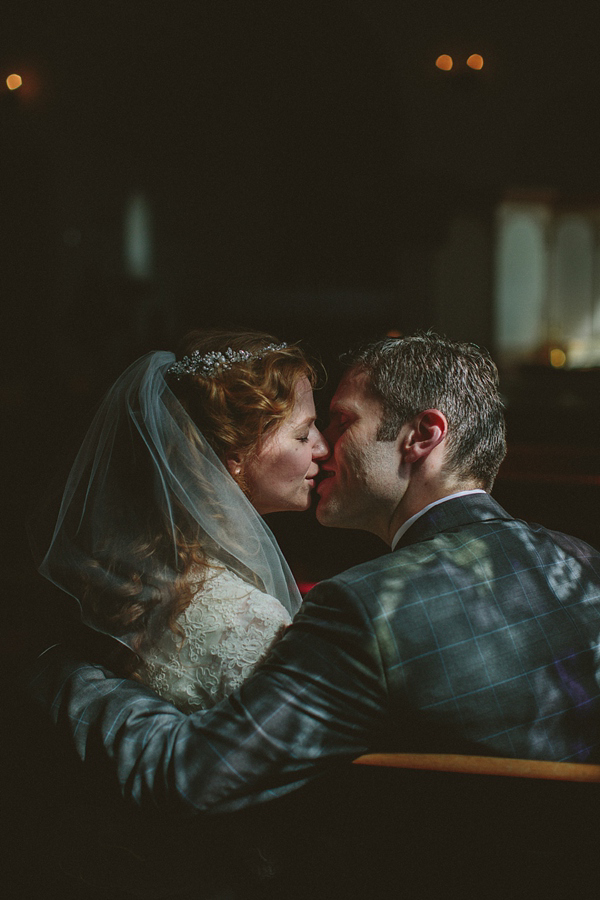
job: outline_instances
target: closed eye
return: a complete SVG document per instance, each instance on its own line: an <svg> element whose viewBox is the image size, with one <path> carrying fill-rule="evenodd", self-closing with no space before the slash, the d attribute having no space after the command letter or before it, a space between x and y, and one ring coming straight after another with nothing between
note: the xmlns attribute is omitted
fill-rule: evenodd
<svg viewBox="0 0 600 900"><path fill-rule="evenodd" d="M352 419L350 415L339 413L332 415L331 419L330 424L339 429L344 430L351 423Z"/></svg>

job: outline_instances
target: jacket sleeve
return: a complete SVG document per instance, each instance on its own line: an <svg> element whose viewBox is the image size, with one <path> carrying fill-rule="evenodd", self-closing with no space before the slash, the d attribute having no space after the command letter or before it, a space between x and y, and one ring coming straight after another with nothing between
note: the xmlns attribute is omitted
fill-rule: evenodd
<svg viewBox="0 0 600 900"><path fill-rule="evenodd" d="M115 677L105 669L69 658L57 647L39 659L28 690L68 737L87 766L110 764L124 796L141 807L170 808L180 812L225 812L271 799L305 783L334 764L352 759L369 749L377 749L385 737L387 704L385 680L374 630L359 598L335 581L324 582L310 593L293 624L256 673L225 701L207 711L187 716L139 683Z"/></svg>

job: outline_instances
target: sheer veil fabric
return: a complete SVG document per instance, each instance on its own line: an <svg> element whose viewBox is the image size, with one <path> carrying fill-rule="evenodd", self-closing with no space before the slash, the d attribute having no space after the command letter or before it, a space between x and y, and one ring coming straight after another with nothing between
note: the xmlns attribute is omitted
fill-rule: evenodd
<svg viewBox="0 0 600 900"><path fill-rule="evenodd" d="M111 627L111 611L120 607L127 592L134 592L137 605L142 604L145 626L161 628L168 600L173 597L181 570L180 536L193 534L207 556L240 575L245 581L278 599L293 618L302 600L289 568L271 532L169 388L165 376L176 357L171 352L156 351L137 359L119 378L102 401L69 474L50 544L39 565L40 573L79 600L84 623L132 647L139 629L122 622Z"/></svg>

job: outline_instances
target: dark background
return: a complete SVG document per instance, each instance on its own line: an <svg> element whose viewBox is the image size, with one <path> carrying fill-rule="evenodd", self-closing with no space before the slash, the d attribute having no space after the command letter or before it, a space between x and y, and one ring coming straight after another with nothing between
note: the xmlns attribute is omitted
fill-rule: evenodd
<svg viewBox="0 0 600 900"><path fill-rule="evenodd" d="M72 452L100 396L123 368L148 349L172 349L189 327L234 325L261 328L303 343L332 368L339 350L368 338L429 328L486 345L495 355L493 292L494 211L508 192L549 192L591 205L600 199L600 75L596 3L523 0L319 0L17 0L3 5L0 18L0 397L2 488L0 655L6 673L51 642L54 626L73 606L35 573L24 526L55 471ZM599 372L558 372L539 365L504 375L510 450L493 493L513 513L600 543ZM87 811L66 822L82 791L38 719L4 683L3 698L15 704L13 717L3 711L3 820L12 835L0 882L7 897L106 897L60 871L61 862L91 844ZM316 581L385 549L370 535L321 529L310 514L270 518L298 579ZM354 795L348 823L336 812L321 824L325 850L339 834L361 835L358 853L370 875L397 853L397 819L382 840L361 820L365 806ZM151 210L153 257L149 277L132 277L122 248L128 199L143 194ZM508 832L530 852L530 838L548 815L520 790L518 815L497 819L507 789L487 804L497 828L486 847ZM561 802L561 846L551 841L545 853L571 862L584 809L578 796L571 819ZM430 852L432 823L453 826L465 803L463 782L446 810L432 815L419 796ZM457 219L475 228L479 249L464 256L453 247L452 228ZM175 828L159 850L173 852L168 878L185 871L186 845ZM438 72L433 61L443 52L455 58L452 73ZM452 291L440 279L439 258L451 259ZM473 52L485 57L482 72L468 71L464 60ZM123 822L147 852L144 824ZM535 852L529 884L537 884L546 867ZM292 842L316 827L311 814L306 828L293 819ZM14 71L23 77L23 87L10 93L4 79ZM108 796L106 829L113 843L115 825ZM405 810L406 790L390 805ZM99 857L103 879L115 869ZM325 409L330 385L317 395Z"/></svg>
<svg viewBox="0 0 600 900"><path fill-rule="evenodd" d="M148 349L171 349L189 327L230 324L267 329L286 339L301 340L331 367L339 350L361 339L429 327L494 348L492 219L497 205L510 189L551 190L591 202L600 192L598 101L600 83L594 3L379 1L141 2L20 2L3 12L0 40L0 284L2 303L0 406L3 427L4 513L2 578L9 650L33 607L40 618L55 615L50 592L32 568L24 523L59 460L72 448L100 395L124 366ZM599 464L596 372L557 373L542 369L523 372L507 389L510 454L494 493L513 512L600 542L596 517ZM313 581L383 549L372 537L319 530L308 516L274 517L272 523L299 579ZM435 260L449 241L450 224L459 216L473 216L482 228L482 259L455 259L465 290L446 302L435 278ZM122 250L127 198L141 192L152 210L153 260L150 278L131 277ZM452 73L439 72L433 62L443 52L456 59ZM463 61L475 51L485 57L482 72L471 72ZM23 88L9 92L3 79L13 71L23 75ZM325 407L328 387L318 396Z"/></svg>

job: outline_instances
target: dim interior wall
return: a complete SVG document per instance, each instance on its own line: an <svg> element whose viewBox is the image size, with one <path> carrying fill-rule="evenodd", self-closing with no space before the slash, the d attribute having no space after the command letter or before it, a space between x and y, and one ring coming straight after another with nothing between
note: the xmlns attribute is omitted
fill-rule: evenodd
<svg viewBox="0 0 600 900"><path fill-rule="evenodd" d="M489 216L480 212L463 212L454 216L449 223L446 240L432 255L433 318L437 329L453 339L474 341L493 351L494 344L492 308L493 260L493 231Z"/></svg>

